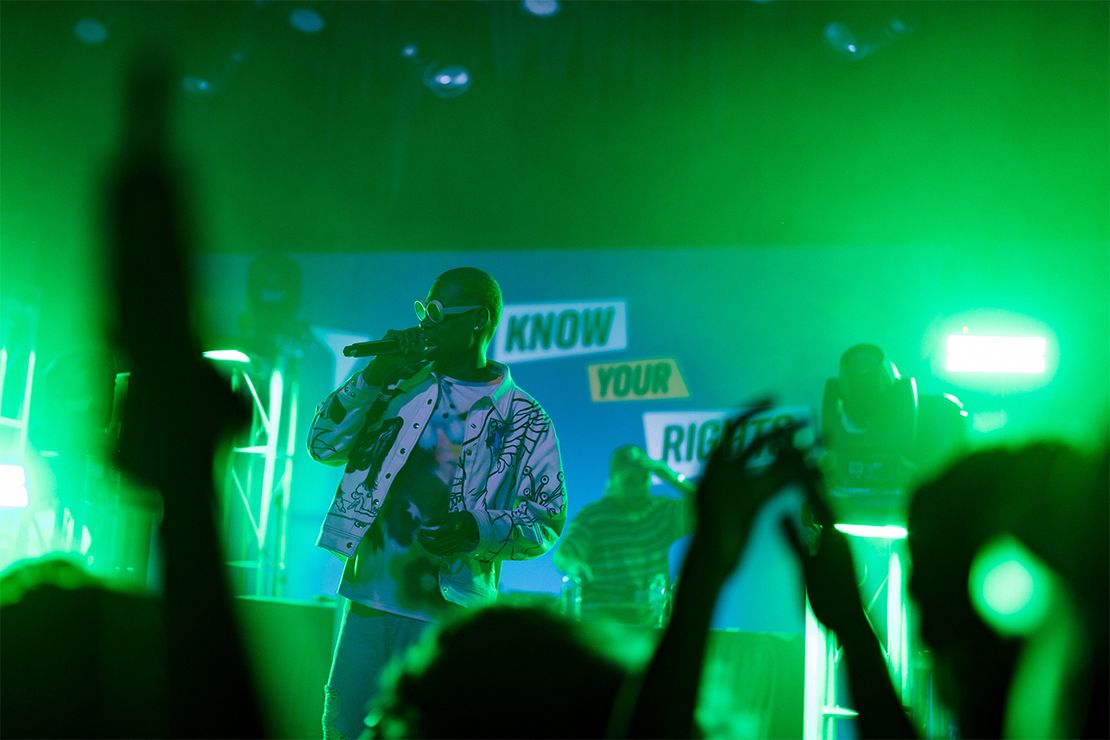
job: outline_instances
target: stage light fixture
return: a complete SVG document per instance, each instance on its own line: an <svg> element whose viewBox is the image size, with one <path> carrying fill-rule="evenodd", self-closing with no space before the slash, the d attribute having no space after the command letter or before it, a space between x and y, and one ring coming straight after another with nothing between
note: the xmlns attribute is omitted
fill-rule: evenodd
<svg viewBox="0 0 1110 740"><path fill-rule="evenodd" d="M186 94L196 97L215 95L223 90L236 72L245 57L243 51L235 50L229 56L227 62L223 68L205 76L190 74L182 77L181 84L182 89Z"/></svg>
<svg viewBox="0 0 1110 740"><path fill-rule="evenodd" d="M210 82L203 78L196 75L187 75L182 78L181 85L184 92L191 94L207 94L214 91L214 87Z"/></svg>
<svg viewBox="0 0 1110 740"><path fill-rule="evenodd" d="M290 12L289 21L292 26L303 33L312 34L318 33L325 27L325 23L321 16L313 10L306 8L298 8Z"/></svg>
<svg viewBox="0 0 1110 740"><path fill-rule="evenodd" d="M827 47L834 52L846 58L853 59L862 58L853 33L844 23L835 22L827 25L823 33L823 38Z"/></svg>
<svg viewBox="0 0 1110 740"><path fill-rule="evenodd" d="M556 0L522 0L521 5L522 10L530 14L541 17L546 17L558 13L561 8L560 3Z"/></svg>
<svg viewBox="0 0 1110 740"><path fill-rule="evenodd" d="M856 34L845 23L835 22L829 23L822 32L825 47L838 58L848 61L858 61L888 45L897 38L910 32L912 29L899 19L892 19L880 29Z"/></svg>
<svg viewBox="0 0 1110 740"><path fill-rule="evenodd" d="M947 351L946 370L953 372L1009 373L1039 374L1045 372L1045 358L1046 340L1042 337L952 335L947 338Z"/></svg>
<svg viewBox="0 0 1110 740"><path fill-rule="evenodd" d="M891 539L905 539L907 536L907 531L904 527L893 525L878 526L874 525L846 524L838 523L834 525L837 530L847 535L868 538Z"/></svg>
<svg viewBox="0 0 1110 740"><path fill-rule="evenodd" d="M29 499L26 487L26 476L24 468L20 465L5 464L0 466L0 507L23 508L29 506Z"/></svg>
<svg viewBox="0 0 1110 740"><path fill-rule="evenodd" d="M467 69L456 64L438 69L434 62L425 70L424 83L432 93L441 98L447 99L459 96L468 90L471 84L471 77Z"/></svg>
<svg viewBox="0 0 1110 740"><path fill-rule="evenodd" d="M250 363L250 358L240 351L231 349L232 350L221 350L207 351L203 353L204 357L218 361L227 361L245 363Z"/></svg>
<svg viewBox="0 0 1110 740"><path fill-rule="evenodd" d="M108 36L108 31L105 25L96 19L86 18L77 22L74 27L74 35L81 41L89 45L96 45L105 41Z"/></svg>

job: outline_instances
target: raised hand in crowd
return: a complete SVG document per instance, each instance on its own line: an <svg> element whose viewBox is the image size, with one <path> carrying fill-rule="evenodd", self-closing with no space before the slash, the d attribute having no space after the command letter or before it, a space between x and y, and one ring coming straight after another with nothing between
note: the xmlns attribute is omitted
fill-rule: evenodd
<svg viewBox="0 0 1110 740"><path fill-rule="evenodd" d="M643 678L630 678L614 710L608 732L609 737L688 737L693 734L695 712L711 618L721 587L736 567L747 545L755 517L766 502L789 482L789 468L777 463L756 472L748 468L750 460L768 443L785 449L798 427L784 427L752 440L745 450L737 452L737 432L753 417L770 407L765 401L727 424L717 447L707 464L696 494L697 524L681 574L671 620Z"/></svg>
<svg viewBox="0 0 1110 740"><path fill-rule="evenodd" d="M174 737L259 737L265 732L232 608L213 510L215 499L213 464L221 440L249 420L249 413L211 366L202 359L199 342L190 326L187 256L190 246L180 179L173 174L166 148L167 110L173 80L164 64L137 64L138 73L131 82L125 146L109 192L109 233L119 311L118 344L131 358L132 372L121 435L119 463L124 470L162 493L164 510L163 533L169 723Z"/></svg>
<svg viewBox="0 0 1110 740"><path fill-rule="evenodd" d="M834 519L826 497L824 481L818 469L807 462L799 450L790 446L781 451L777 462L790 477L802 484L814 520L810 542L802 543L791 521L782 520L782 528L798 557L803 569L810 606L818 620L836 634L843 648L848 670L851 693L859 712L860 734L866 738L897 738L916 737L913 728L890 681L881 646L866 615L857 584L853 560L846 537L834 527Z"/></svg>
<svg viewBox="0 0 1110 740"><path fill-rule="evenodd" d="M143 59L130 83L123 147L107 191L105 232L118 312L114 340L129 361L131 373L118 450L119 468L160 493L164 509L162 528L163 594L161 598L103 588L75 565L40 560L25 567L27 593L3 605L0 686L4 706L3 735L17 737L260 737L266 734L234 616L213 512L215 503L213 464L221 440L250 416L203 357L190 325L187 271L188 234L179 177L173 174L167 149L168 108L173 78L166 66Z"/></svg>

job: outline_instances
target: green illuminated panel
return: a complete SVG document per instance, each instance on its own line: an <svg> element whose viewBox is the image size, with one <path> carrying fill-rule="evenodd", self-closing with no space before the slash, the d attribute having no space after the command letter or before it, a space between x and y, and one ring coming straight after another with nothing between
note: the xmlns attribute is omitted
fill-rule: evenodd
<svg viewBox="0 0 1110 740"><path fill-rule="evenodd" d="M904 539L907 535L907 530L902 527L893 525L881 526L869 525L847 524L838 523L833 526L843 533L852 536L872 538L895 539Z"/></svg>
<svg viewBox="0 0 1110 740"><path fill-rule="evenodd" d="M250 359L247 355L237 350L217 350L204 352L205 357L213 360L249 363Z"/></svg>
<svg viewBox="0 0 1110 740"><path fill-rule="evenodd" d="M29 503L27 491L25 485L26 481L24 468L19 465L0 465L0 507L27 507Z"/></svg>
<svg viewBox="0 0 1110 740"><path fill-rule="evenodd" d="M1040 337L979 336L967 335L953 335L948 337L946 369L952 372L1031 373L1043 373L1045 369L1045 354L1046 340Z"/></svg>

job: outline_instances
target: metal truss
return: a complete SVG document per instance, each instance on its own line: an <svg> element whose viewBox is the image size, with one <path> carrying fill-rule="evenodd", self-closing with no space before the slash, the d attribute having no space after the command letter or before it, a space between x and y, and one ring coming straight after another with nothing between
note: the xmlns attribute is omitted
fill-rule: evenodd
<svg viewBox="0 0 1110 740"><path fill-rule="evenodd" d="M229 567L242 575L235 578L235 590L242 595L280 597L284 595L289 506L296 438L298 395L297 363L282 353L268 371L268 384L264 398L256 385L256 380L265 379L267 372L258 372L255 360L232 360L225 364L230 368L232 389L238 393L249 392L253 407L252 425L244 444L232 446L227 464L223 498L223 522Z"/></svg>
<svg viewBox="0 0 1110 740"><path fill-rule="evenodd" d="M879 543L868 559L868 565L885 564L885 578L873 589L864 588L864 602L870 615L885 593L885 623L879 631L883 649L893 686L902 703L926 737L949 737L947 714L933 696L931 672L927 657L913 642L904 571L904 539L877 538ZM807 598L806 606L803 740L835 740L837 736L837 719L859 716L855 710L841 705L838 686L842 671L840 665L843 651L835 634L827 631L814 615ZM859 549L853 548L854 557L860 557Z"/></svg>

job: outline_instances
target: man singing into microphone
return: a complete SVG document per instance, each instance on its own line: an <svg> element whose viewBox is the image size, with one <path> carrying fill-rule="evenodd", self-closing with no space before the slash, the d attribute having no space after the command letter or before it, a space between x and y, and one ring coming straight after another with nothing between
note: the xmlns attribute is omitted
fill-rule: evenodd
<svg viewBox="0 0 1110 740"><path fill-rule="evenodd" d="M564 527L566 503L558 441L549 417L533 398L515 385L506 366L485 357L503 306L498 282L482 270L464 267L447 271L436 280L425 301L415 302L420 328L389 331L384 338L397 341L398 352L379 356L319 405L308 439L310 454L321 463L347 467L316 543L347 561L338 593L349 600L325 693L324 729L326 738L356 737L363 732L368 702L376 696L381 670L419 636L429 623L445 621L461 608L484 604L496 599L500 561L535 558L550 549ZM468 681L488 678L489 666L474 666L474 676L460 677L460 691Z"/></svg>

